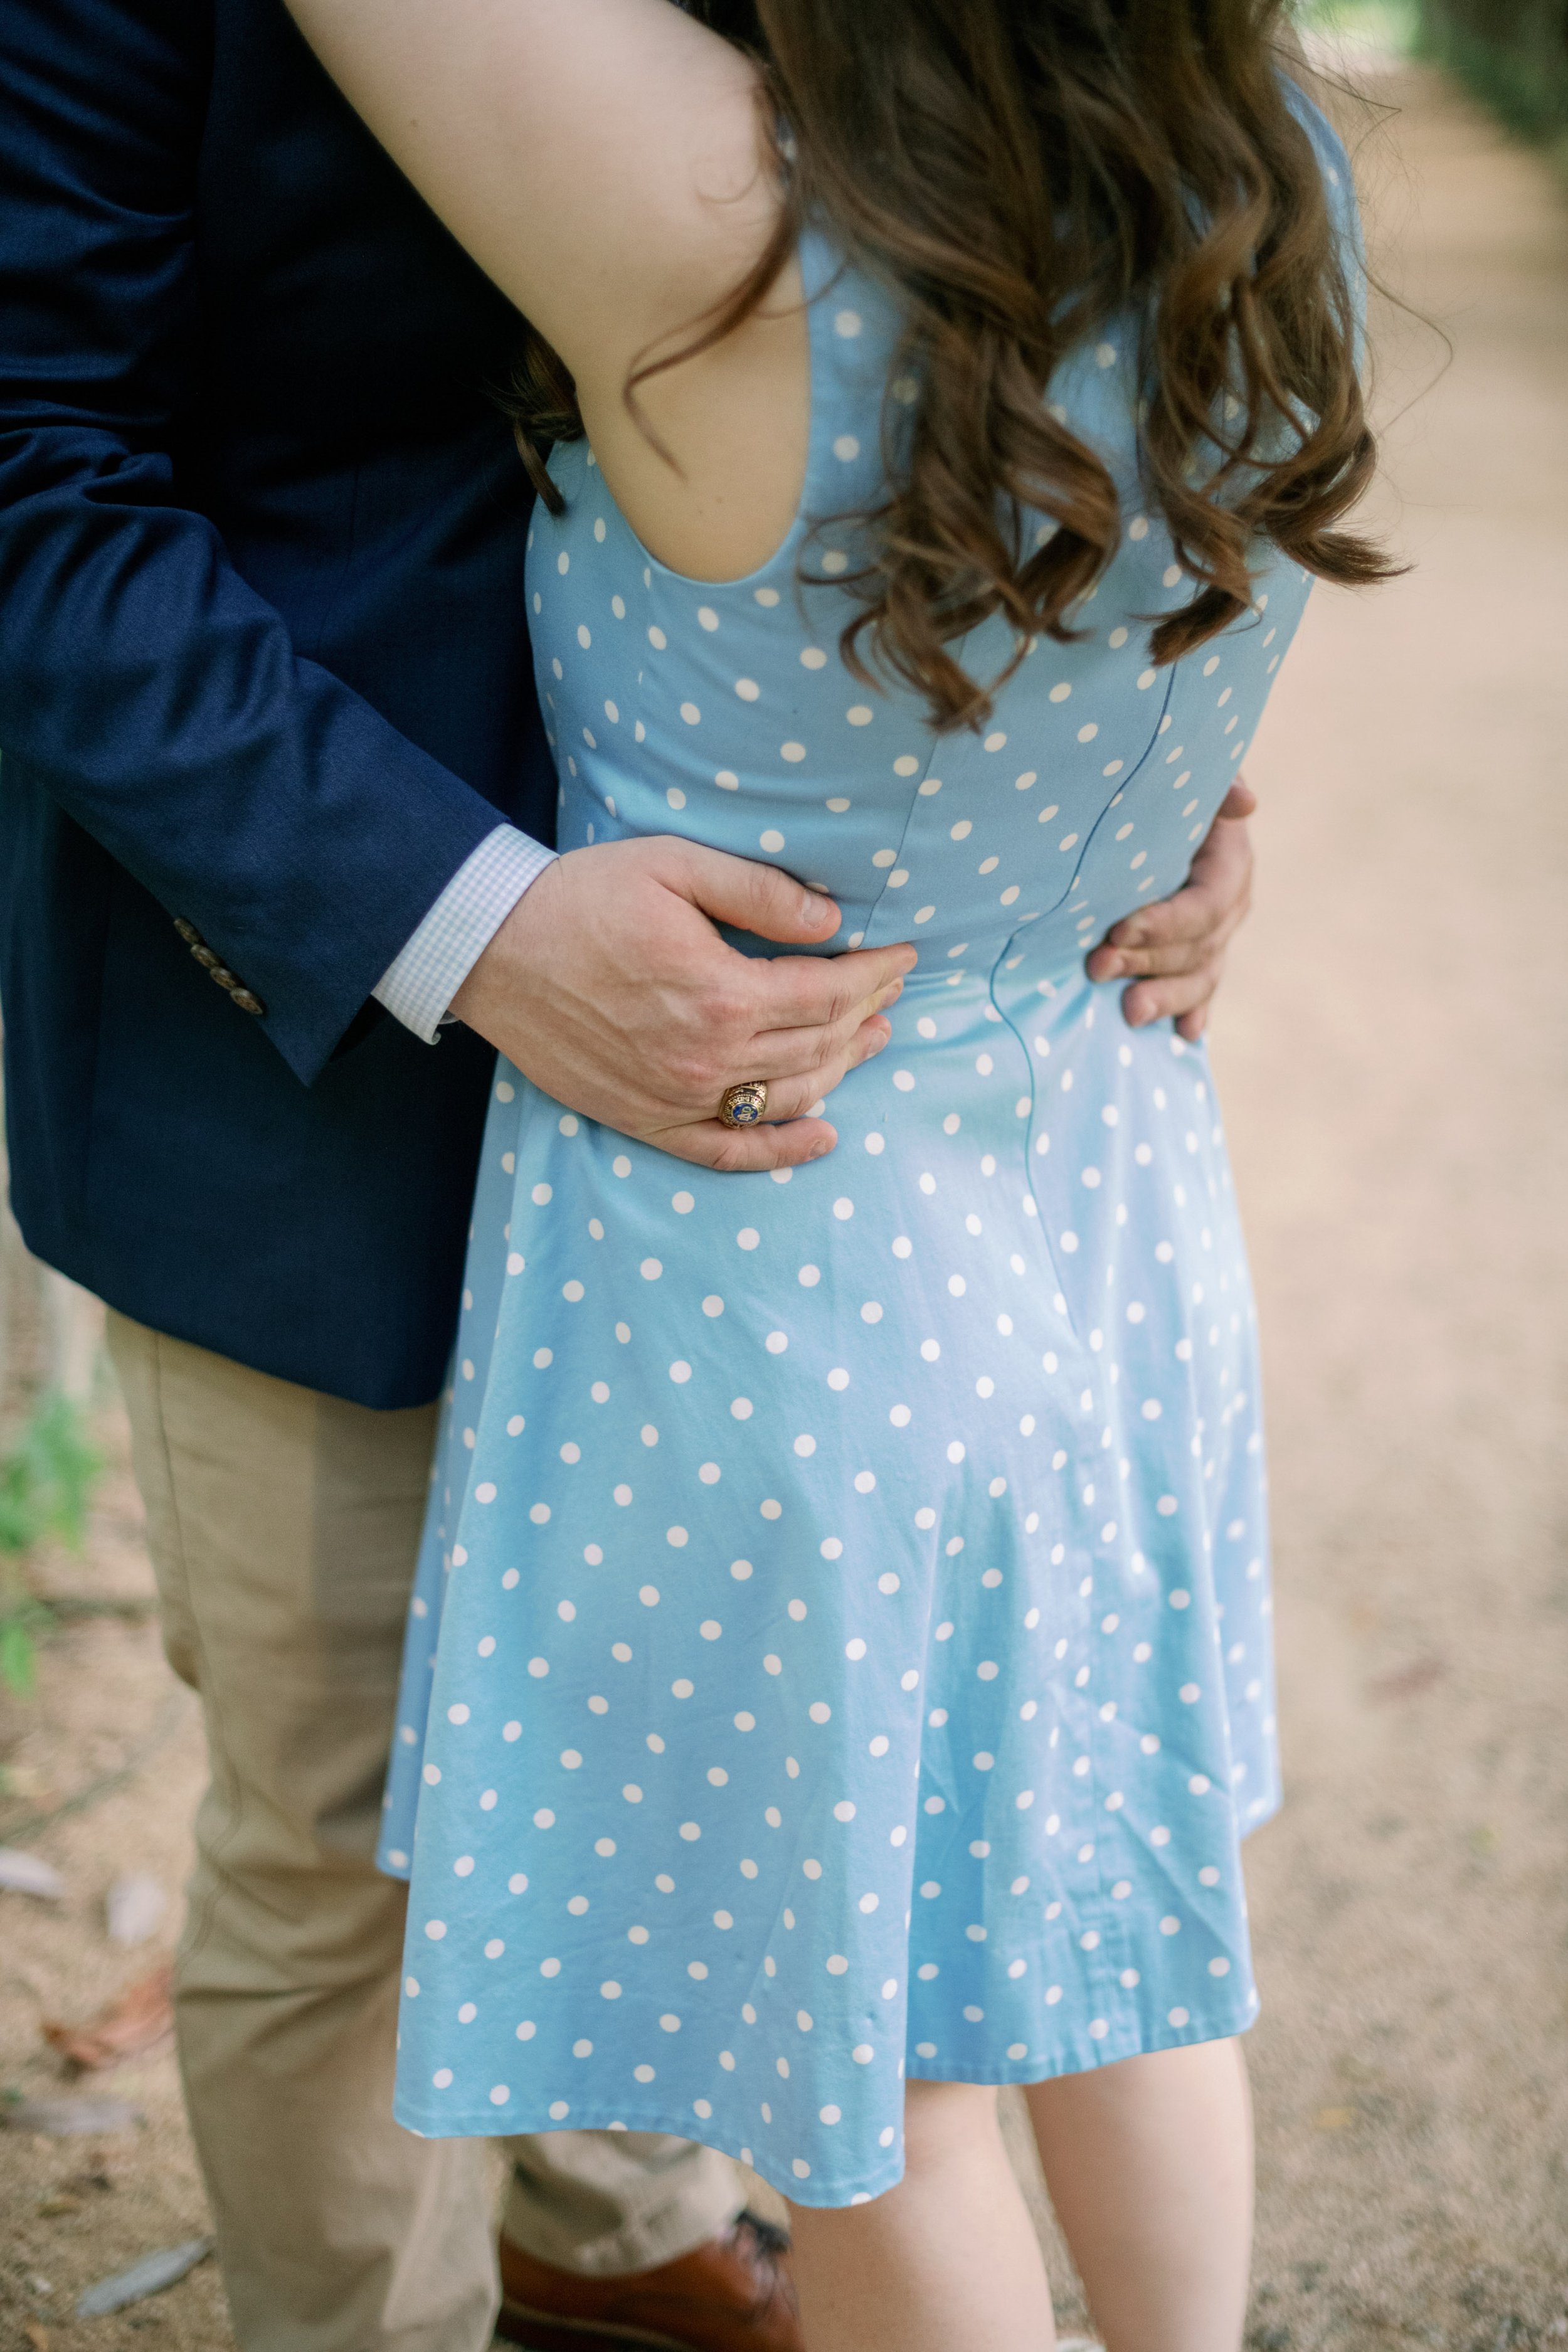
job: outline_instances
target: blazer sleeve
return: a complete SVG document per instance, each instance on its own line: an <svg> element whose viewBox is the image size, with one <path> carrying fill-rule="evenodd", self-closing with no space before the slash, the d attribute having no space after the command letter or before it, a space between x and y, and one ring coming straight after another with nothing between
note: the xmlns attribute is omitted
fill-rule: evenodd
<svg viewBox="0 0 1568 2352"><path fill-rule="evenodd" d="M266 1008L258 1023L300 1080L310 1083L433 902L499 820L497 809L326 670L297 655L282 616L237 575L211 521L178 503L171 456L175 421L190 403L195 302L193 199L212 29L208 0L5 0L0 14L0 746L178 919L197 931Z"/></svg>

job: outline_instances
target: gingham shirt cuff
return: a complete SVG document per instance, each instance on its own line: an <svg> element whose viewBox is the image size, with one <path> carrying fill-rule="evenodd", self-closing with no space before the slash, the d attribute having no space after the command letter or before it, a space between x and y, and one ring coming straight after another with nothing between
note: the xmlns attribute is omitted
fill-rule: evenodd
<svg viewBox="0 0 1568 2352"><path fill-rule="evenodd" d="M511 909L557 855L510 825L501 824L481 842L448 883L373 992L374 998L425 1043L434 1043L455 994Z"/></svg>

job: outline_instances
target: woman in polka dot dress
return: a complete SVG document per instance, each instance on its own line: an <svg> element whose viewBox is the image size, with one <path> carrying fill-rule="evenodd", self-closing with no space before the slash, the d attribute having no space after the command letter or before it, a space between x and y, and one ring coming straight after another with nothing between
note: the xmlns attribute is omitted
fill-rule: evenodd
<svg viewBox="0 0 1568 2352"><path fill-rule="evenodd" d="M560 772L562 847L668 832L783 866L837 901L843 942L918 945L889 1046L837 1095L837 1150L773 1178L698 1171L563 1110L502 1065L484 1148L456 1365L411 1627L384 1862L413 1877L396 2112L426 2135L604 2126L694 2134L752 2165L795 2201L808 2340L816 2347L1045 2346L1049 2302L984 2086L1021 2084L1108 2342L1144 2352L1216 2352L1238 2340L1247 2249L1245 2094L1235 2040L1255 2015L1239 1843L1278 1803L1253 1306L1206 1059L1166 1029L1131 1033L1080 958L1109 923L1177 886L1237 772L1317 570L1376 568L1362 543L1323 531L1365 468L1347 292L1353 238L1341 150L1305 99L1265 72L1251 16L1183 117L1152 79L1142 97L1180 161L1163 246L1111 299L1059 206L1084 178L999 192L1007 140L1042 135L1049 90L1088 66L1025 40L1052 11L1023 5L742 9L790 126L787 169L769 161L752 59L662 0L405 1L392 41L367 0L299 0L303 25L412 177L550 338L557 440L530 543L532 644ZM1150 326L1182 291L1203 265L1226 395L1198 373L1184 414L1231 419L1173 440L1178 355ZM1206 109L1271 168L1285 225L1200 172ZM969 91L933 21L958 14L1004 44L1009 79ZM983 99L984 138L935 162L910 128L940 90L955 125ZM688 323L754 268L755 281L687 358ZM1027 234L1058 273L1018 279L1006 238Z"/></svg>

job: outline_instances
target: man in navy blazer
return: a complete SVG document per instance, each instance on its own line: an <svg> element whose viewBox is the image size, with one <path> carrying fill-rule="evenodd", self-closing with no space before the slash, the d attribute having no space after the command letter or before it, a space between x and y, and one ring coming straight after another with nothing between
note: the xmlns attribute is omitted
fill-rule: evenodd
<svg viewBox="0 0 1568 2352"><path fill-rule="evenodd" d="M783 965L733 956L707 917L805 947L822 944L835 919L784 875L667 841L552 856L554 778L533 689L521 593L528 484L500 408L520 322L373 143L273 0L5 0L0 36L0 968L15 1208L32 1249L108 1300L173 1664L204 1698L213 1764L179 1974L180 2055L239 2340L248 2352L478 2352L497 2300L491 2230L475 2144L418 2143L389 2119L402 1892L371 1863L402 1630L495 1047L576 1108L711 1161L729 1150L711 1110L733 1078L772 1076L777 1103L803 1108L881 1042L900 952ZM784 2352L798 2340L775 2236L746 2214L723 2159L658 2136L563 2134L510 2145L502 2326L526 2343L563 2317L600 2341ZM1231 824L1143 957L1101 950L1096 976L1144 970L1142 1017L1201 1009L1246 893L1246 845ZM832 1141L806 1120L745 1138L750 1165L784 1164Z"/></svg>

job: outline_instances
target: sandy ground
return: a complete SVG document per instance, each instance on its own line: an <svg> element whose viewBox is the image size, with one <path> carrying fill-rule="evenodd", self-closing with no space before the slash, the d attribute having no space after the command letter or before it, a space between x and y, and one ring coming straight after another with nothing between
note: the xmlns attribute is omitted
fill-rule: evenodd
<svg viewBox="0 0 1568 2352"><path fill-rule="evenodd" d="M1409 71L1376 86L1401 110L1361 149L1381 268L1453 341L1451 365L1431 330L1381 307L1375 321L1390 478L1380 509L1416 570L1371 599L1319 593L1248 768L1263 793L1258 904L1216 1023L1215 1046L1262 1298L1273 1433L1288 1806L1250 1851L1263 2018L1251 2039L1261 2168L1254 2352L1506 2352L1568 2338L1568 1590L1560 1470L1565 1230L1562 894L1568 866L1563 746L1568 712L1568 213L1549 173L1431 77ZM0 1706L0 1843L19 1835L64 1871L69 1894L58 1907L0 1895L0 2096L61 2087L36 2033L40 2014L83 2016L148 1962L105 1941L102 1894L118 1870L147 1869L177 1886L200 1770L196 1727L134 1608L149 1588L123 1469L101 1491L88 1563L49 1562L54 1585L133 1612L74 1622L49 1647L34 1700ZM81 2285L205 2226L171 2059L128 2065L96 2085L144 2109L144 2127L94 2141L50 2141L0 2128L0 2352L163 2343L174 2352L221 2352L230 2342L214 2267L119 2318L69 2321ZM131 1761L131 1777L39 1833L28 1820ZM1082 2324L1082 2305L1052 2242L1062 2319Z"/></svg>

